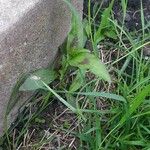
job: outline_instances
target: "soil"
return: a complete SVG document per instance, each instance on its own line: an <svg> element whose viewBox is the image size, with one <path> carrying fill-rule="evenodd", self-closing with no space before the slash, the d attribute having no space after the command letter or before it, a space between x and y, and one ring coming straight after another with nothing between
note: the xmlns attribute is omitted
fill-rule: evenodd
<svg viewBox="0 0 150 150"><path fill-rule="evenodd" d="M128 30L130 31L137 30L141 29L141 15L140 15L141 13L140 8L141 10L141 5L140 0L128 0L127 9L126 17L125 20L125 24ZM121 4L120 0L115 0L114 7L114 9L113 7L115 17L118 21L118 22L122 23L123 14L122 11ZM144 10L145 22L146 22L150 21L150 0L142 0L142 2ZM111 0L104 0L104 1L102 4L101 1L97 0L91 0L91 5L94 6L96 4L102 5L102 9L104 9L108 7ZM87 12L88 0L85 0L84 3L84 13L87 14Z"/></svg>
<svg viewBox="0 0 150 150"><path fill-rule="evenodd" d="M126 30L130 32L139 31L141 28L142 30L141 15L141 6L144 6L143 7L144 17L145 21L145 25L148 24L149 24L150 18L150 0L128 0L127 6L127 10L126 15L124 22ZM120 25L122 25L123 19L123 15L121 3L121 0L115 0L114 6L113 9L114 16L116 20L117 20ZM108 7L111 1L112 0L102 0L104 1L96 0L91 0L91 12L93 12L93 9L94 5L98 5L100 6L102 11ZM144 54L145 59L150 58L150 45L147 45L147 46L143 48ZM88 9L88 0L85 0L84 3L84 17L88 16L87 15ZM99 25L100 19L100 18L101 17L97 16L96 20ZM150 27L148 27L146 31L149 34ZM141 4L142 1L142 5Z"/></svg>

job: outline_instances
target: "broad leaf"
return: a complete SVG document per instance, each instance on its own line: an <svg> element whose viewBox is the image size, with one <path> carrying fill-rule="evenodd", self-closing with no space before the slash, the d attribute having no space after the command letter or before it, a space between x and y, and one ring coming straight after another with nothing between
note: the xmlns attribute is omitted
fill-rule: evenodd
<svg viewBox="0 0 150 150"><path fill-rule="evenodd" d="M42 81L47 84L48 84L55 80L57 76L55 72L55 71L47 69L43 69L39 70L35 72L26 79L24 83L23 83L19 89L19 91L31 91L39 89L42 89L43 87L43 83L40 81Z"/></svg>
<svg viewBox="0 0 150 150"><path fill-rule="evenodd" d="M101 62L99 58L89 52L88 50L84 49L82 50L75 50L77 51L73 54L72 55L68 62L71 66L80 67L78 68L84 69L88 69L93 73L100 78L101 78L109 82L111 82L111 80L108 72L105 67L105 65Z"/></svg>

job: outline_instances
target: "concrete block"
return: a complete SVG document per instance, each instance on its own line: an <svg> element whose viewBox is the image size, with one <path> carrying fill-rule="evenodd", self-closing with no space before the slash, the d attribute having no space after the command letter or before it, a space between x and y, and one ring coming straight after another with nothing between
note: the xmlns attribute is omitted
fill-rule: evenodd
<svg viewBox="0 0 150 150"><path fill-rule="evenodd" d="M68 33L70 29L71 21L71 12L67 5L61 0L0 0L0 136L2 135L3 131L4 116L11 91L21 74L41 68L46 66L54 60L57 53L58 47L62 44ZM72 0L73 5L75 6L82 16L83 0ZM11 112L8 118L9 125L15 118L20 104L18 104Z"/></svg>

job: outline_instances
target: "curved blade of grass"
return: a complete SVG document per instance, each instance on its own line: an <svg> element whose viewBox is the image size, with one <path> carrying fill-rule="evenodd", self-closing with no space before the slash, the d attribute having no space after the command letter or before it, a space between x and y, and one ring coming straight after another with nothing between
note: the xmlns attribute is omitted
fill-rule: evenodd
<svg viewBox="0 0 150 150"><path fill-rule="evenodd" d="M52 89L46 84L42 81L41 81L43 84L47 89L49 91L54 95L67 107L73 112L76 112L76 109L72 106L65 100L60 96Z"/></svg>
<svg viewBox="0 0 150 150"><path fill-rule="evenodd" d="M28 77L29 77L30 73L28 74L23 74L19 80L18 80L16 84L12 90L12 92L9 100L7 106L6 111L6 115L5 113L6 116L9 115L9 114L14 107L18 102L19 98L19 89L20 87Z"/></svg>

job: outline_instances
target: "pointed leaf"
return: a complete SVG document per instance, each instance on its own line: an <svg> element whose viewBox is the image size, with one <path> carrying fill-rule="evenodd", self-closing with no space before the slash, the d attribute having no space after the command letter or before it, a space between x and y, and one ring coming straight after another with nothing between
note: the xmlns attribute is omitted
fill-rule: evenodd
<svg viewBox="0 0 150 150"><path fill-rule="evenodd" d="M111 81L108 71L106 69L104 64L94 55L84 49L82 50L84 51L80 50L78 51L79 50L75 50L77 51L74 55L73 54L70 60L68 61L71 66L80 67L78 68L84 69L88 69L97 76L109 82L111 82Z"/></svg>
<svg viewBox="0 0 150 150"><path fill-rule="evenodd" d="M36 72L29 76L21 86L19 89L19 91L30 91L40 89L44 88L43 87L43 82L42 84L41 80L47 84L48 84L55 80L57 76L56 75L55 71L47 69L43 69L36 71Z"/></svg>
<svg viewBox="0 0 150 150"><path fill-rule="evenodd" d="M94 36L94 40L97 45L102 39L103 35L102 30L106 28L109 24L110 21L109 20L111 13L112 8L113 6L114 0L112 0L108 8L105 9L102 15L101 22L99 27L97 31Z"/></svg>
<svg viewBox="0 0 150 150"><path fill-rule="evenodd" d="M77 91L81 86L82 88L83 82L83 78L85 75L85 71L82 71L82 74L79 70L76 76L69 89L70 92L74 92Z"/></svg>

